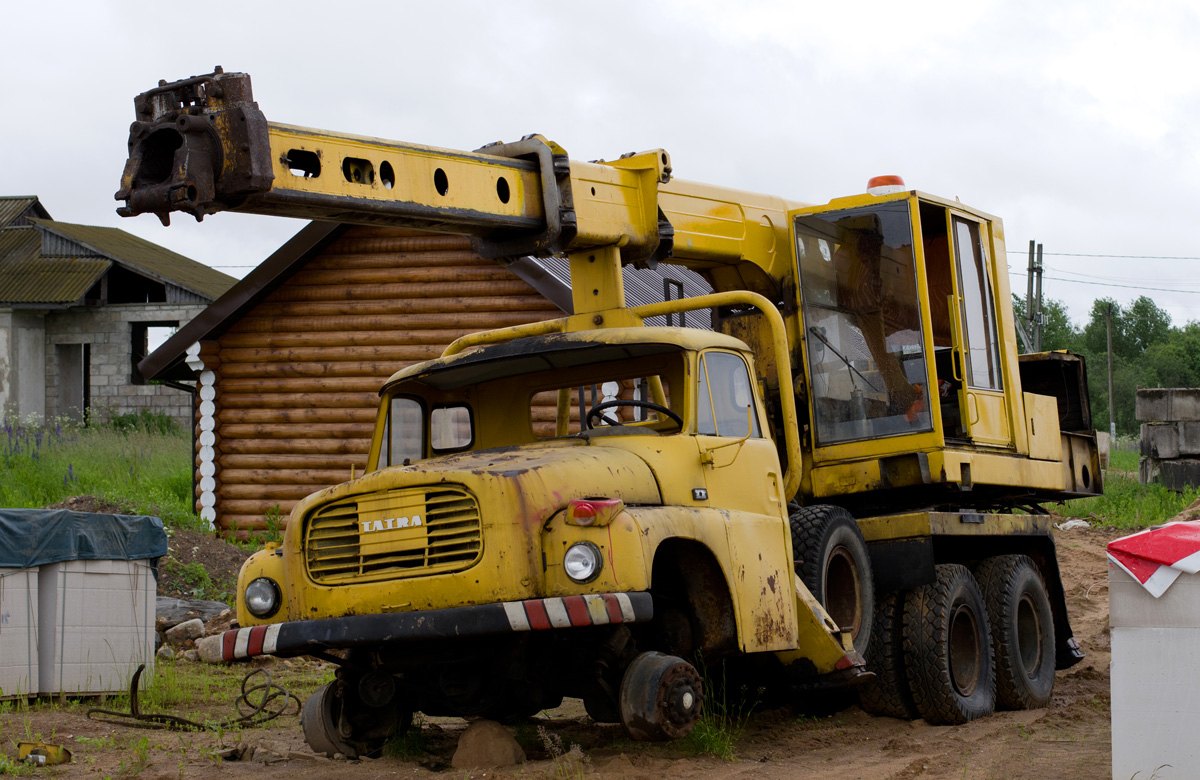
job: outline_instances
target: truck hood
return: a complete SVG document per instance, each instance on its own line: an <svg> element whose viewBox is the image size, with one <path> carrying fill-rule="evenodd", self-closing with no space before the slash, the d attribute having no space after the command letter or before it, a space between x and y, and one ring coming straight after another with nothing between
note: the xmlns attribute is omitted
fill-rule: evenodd
<svg viewBox="0 0 1200 780"><path fill-rule="evenodd" d="M453 454L424 460L410 465L393 467L373 472L355 480L325 489L302 500L293 510L292 517L299 518L313 506L353 495L413 486L446 483L462 484L475 491L498 490L522 505L522 515L527 522L542 523L574 498L596 497L619 498L628 504L657 505L662 503L661 494L652 470L639 456L622 449L590 445L585 439L557 439L527 445Z"/></svg>

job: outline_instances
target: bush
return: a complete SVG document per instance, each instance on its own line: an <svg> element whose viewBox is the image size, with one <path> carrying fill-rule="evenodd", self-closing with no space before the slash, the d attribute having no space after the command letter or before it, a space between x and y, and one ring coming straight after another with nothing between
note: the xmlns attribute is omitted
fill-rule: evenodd
<svg viewBox="0 0 1200 780"><path fill-rule="evenodd" d="M172 417L160 412L154 412L149 409L142 409L141 412L112 415L107 422L107 426L124 433L129 433L137 431L165 434L171 434L180 432L180 426Z"/></svg>

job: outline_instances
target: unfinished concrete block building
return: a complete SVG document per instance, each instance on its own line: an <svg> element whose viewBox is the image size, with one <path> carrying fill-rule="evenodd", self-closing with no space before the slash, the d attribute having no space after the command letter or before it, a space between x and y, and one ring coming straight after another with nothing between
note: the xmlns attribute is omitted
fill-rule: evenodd
<svg viewBox="0 0 1200 780"><path fill-rule="evenodd" d="M36 196L0 197L0 416L12 420L67 418L82 421L88 408L103 417L149 409L186 422L192 417L192 395L184 389L149 380L136 369L157 334L160 340L191 319L234 284L236 279L157 245L117 229L55 222Z"/></svg>

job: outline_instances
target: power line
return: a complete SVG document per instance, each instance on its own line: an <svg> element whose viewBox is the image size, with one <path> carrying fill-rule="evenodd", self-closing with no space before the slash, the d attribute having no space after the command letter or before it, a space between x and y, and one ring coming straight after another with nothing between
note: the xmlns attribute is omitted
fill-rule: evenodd
<svg viewBox="0 0 1200 780"><path fill-rule="evenodd" d="M1136 255L1110 254L1076 253L1067 253L1043 252L1044 255L1051 256L1100 258L1135 259L1152 259L1175 260L1200 260L1200 256L1158 256ZM1026 255L1029 253L1025 250L1019 250L1007 249L1006 254L1015 254Z"/></svg>
<svg viewBox="0 0 1200 780"><path fill-rule="evenodd" d="M1193 286L1200 285L1200 281L1194 282L1187 282L1168 279L1149 279L1134 277L1116 277L1084 272L1076 272L1061 268L1054 268L1046 267L1050 270L1057 273L1063 273L1073 276L1083 277L1091 279L1115 282L1131 282L1140 281L1152 284L1179 284L1187 286Z"/></svg>
<svg viewBox="0 0 1200 780"><path fill-rule="evenodd" d="M1107 282L1070 279L1058 277L1045 276L1042 278L1071 283L1099 286L1141 290L1156 291L1190 294L1200 294L1200 290L1184 290L1173 288L1165 288L1118 284ZM1027 274L1010 270L1010 276L1027 276Z"/></svg>

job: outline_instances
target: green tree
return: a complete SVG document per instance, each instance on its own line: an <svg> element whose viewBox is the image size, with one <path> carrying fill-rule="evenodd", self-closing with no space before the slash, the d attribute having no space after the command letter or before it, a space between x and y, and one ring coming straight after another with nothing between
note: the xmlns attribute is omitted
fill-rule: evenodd
<svg viewBox="0 0 1200 780"><path fill-rule="evenodd" d="M1123 329L1130 348L1138 354L1145 352L1152 345L1165 343L1172 329L1170 315L1154 303L1152 299L1145 296L1141 296L1133 302L1124 315Z"/></svg>
<svg viewBox="0 0 1200 780"><path fill-rule="evenodd" d="M1081 332L1071 321L1065 303L1058 300L1048 299L1043 301L1043 323L1041 348L1045 351L1064 350L1077 352L1082 349ZM1014 294L1013 299L1014 314L1018 320L1025 320L1025 301Z"/></svg>

